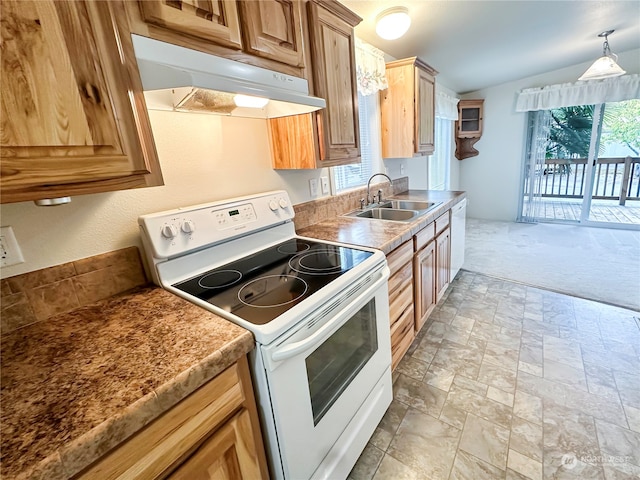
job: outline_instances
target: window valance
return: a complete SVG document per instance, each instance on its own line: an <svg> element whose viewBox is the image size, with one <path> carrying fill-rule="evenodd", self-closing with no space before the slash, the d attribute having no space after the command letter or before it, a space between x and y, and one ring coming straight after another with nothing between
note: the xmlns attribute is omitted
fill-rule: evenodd
<svg viewBox="0 0 640 480"><path fill-rule="evenodd" d="M640 98L640 75L635 74L594 81L579 81L575 83L571 83L552 85L541 88L522 89L518 97L516 107L517 112L544 110L569 106L586 105L621 101Z"/></svg>
<svg viewBox="0 0 640 480"><path fill-rule="evenodd" d="M447 120L458 120L458 115L457 106L459 99L446 94L441 92L436 92L435 101L435 117Z"/></svg>
<svg viewBox="0 0 640 480"><path fill-rule="evenodd" d="M385 74L386 67L384 57L384 53L380 50L365 42L356 37L355 42L356 72L358 91L363 95L370 95L388 88L388 84Z"/></svg>

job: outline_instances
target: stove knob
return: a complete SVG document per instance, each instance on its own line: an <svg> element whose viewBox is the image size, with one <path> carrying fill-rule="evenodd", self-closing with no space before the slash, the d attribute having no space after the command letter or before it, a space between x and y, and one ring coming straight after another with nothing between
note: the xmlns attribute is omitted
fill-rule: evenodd
<svg viewBox="0 0 640 480"><path fill-rule="evenodd" d="M278 209L278 205L275 200L271 200L269 203L269 207L272 211L276 211Z"/></svg>
<svg viewBox="0 0 640 480"><path fill-rule="evenodd" d="M288 206L288 202L283 198L282 197L279 201L279 206L283 209L287 208Z"/></svg>
<svg viewBox="0 0 640 480"><path fill-rule="evenodd" d="M173 238L178 234L178 230L177 229L174 225L168 224L163 226L161 232L163 237L168 239L172 239Z"/></svg>
<svg viewBox="0 0 640 480"><path fill-rule="evenodd" d="M181 230L185 233L189 234L194 232L196 228L194 222L190 220L187 220L182 223Z"/></svg>

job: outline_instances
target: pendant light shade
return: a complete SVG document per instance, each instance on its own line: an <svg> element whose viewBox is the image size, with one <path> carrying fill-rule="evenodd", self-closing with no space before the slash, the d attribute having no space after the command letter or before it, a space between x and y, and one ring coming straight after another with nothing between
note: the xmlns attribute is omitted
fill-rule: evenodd
<svg viewBox="0 0 640 480"><path fill-rule="evenodd" d="M579 80L594 80L601 79L623 75L627 72L617 64L618 57L610 51L608 40L607 36L614 32L614 30L610 30L601 33L597 36L606 38L603 45L603 56L597 59L581 77L579 77Z"/></svg>
<svg viewBox="0 0 640 480"><path fill-rule="evenodd" d="M405 34L410 27L411 21L407 8L399 6L388 9L379 14L376 21L376 31L377 35L386 40L393 40L399 38Z"/></svg>

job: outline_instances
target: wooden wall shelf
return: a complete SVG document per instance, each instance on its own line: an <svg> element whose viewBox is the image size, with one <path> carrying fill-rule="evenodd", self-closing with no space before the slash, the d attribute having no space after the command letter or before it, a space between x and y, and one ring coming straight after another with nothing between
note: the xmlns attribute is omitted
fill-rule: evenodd
<svg viewBox="0 0 640 480"><path fill-rule="evenodd" d="M462 160L471 157L476 156L480 153L474 148L474 144L481 138L483 127L483 99L476 99L472 100L460 100L458 104L458 119L455 123L456 137L456 148L455 155L458 160Z"/></svg>

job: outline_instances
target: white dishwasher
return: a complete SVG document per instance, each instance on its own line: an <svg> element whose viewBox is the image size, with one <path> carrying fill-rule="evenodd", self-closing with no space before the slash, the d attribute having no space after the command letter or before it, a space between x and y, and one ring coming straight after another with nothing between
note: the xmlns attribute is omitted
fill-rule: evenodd
<svg viewBox="0 0 640 480"><path fill-rule="evenodd" d="M466 207L467 201L468 200L464 199L454 206L451 211L451 268L450 277L452 281L464 263L465 241Z"/></svg>

